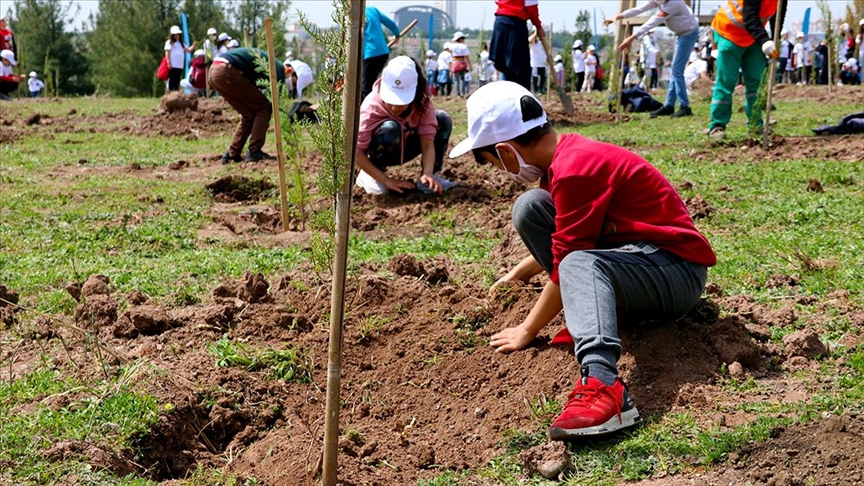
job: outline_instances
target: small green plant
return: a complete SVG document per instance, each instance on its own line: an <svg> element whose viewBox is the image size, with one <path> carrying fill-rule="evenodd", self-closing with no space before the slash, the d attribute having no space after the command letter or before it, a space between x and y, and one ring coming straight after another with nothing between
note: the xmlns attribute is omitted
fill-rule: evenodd
<svg viewBox="0 0 864 486"><path fill-rule="evenodd" d="M555 398L549 398L544 394L533 397L529 399L524 399L525 404L529 410L530 414L533 419L541 420L545 422L550 422L553 417L561 411L561 405Z"/></svg>
<svg viewBox="0 0 864 486"><path fill-rule="evenodd" d="M256 371L269 368L275 378L300 383L310 383L312 364L310 359L304 356L304 353L292 348L281 350L270 349L254 351L249 351L242 343L234 343L227 337L223 337L218 341L208 346L208 351L216 355L216 367L241 367L249 371Z"/></svg>
<svg viewBox="0 0 864 486"><path fill-rule="evenodd" d="M380 334L380 330L393 319L391 318L378 315L371 315L362 320L357 327L360 337L359 342L367 342L375 338Z"/></svg>

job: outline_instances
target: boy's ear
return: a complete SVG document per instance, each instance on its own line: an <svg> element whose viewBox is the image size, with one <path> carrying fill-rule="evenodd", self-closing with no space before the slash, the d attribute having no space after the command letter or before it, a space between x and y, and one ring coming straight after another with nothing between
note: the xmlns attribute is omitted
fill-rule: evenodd
<svg viewBox="0 0 864 486"><path fill-rule="evenodd" d="M504 143L499 143L495 145L498 156L502 164L507 171L515 174L519 172L519 164L511 146Z"/></svg>

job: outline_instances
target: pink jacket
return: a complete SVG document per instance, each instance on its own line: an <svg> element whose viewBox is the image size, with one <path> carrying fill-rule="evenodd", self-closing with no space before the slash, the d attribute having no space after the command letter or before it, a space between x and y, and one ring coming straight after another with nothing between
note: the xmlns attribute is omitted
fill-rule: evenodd
<svg viewBox="0 0 864 486"><path fill-rule="evenodd" d="M387 120L397 121L402 127L403 138L401 143L404 148L407 136L416 132L421 140L433 141L437 130L436 108L430 99L426 110L422 113L416 113L412 110L406 117L394 117L385 107L379 96L379 87L381 80L375 82L372 92L362 101L360 113L357 152L364 153L368 150L374 130L383 122Z"/></svg>

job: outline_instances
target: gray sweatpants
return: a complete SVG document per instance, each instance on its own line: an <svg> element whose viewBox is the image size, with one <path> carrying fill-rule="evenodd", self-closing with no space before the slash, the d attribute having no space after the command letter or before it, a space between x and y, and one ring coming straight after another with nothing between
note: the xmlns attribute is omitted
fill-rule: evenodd
<svg viewBox="0 0 864 486"><path fill-rule="evenodd" d="M617 374L617 362L621 354L621 343L618 333L618 324L659 320L673 320L683 316L699 302L707 277L706 266L689 263L667 251L645 242L634 242L613 248L575 251L567 255L559 264L559 280L567 327L575 342L575 354L580 366L600 364ZM531 253L548 274L552 271L552 235L555 231L555 207L549 192L542 189L532 189L520 196L514 205L512 213L513 224Z"/></svg>

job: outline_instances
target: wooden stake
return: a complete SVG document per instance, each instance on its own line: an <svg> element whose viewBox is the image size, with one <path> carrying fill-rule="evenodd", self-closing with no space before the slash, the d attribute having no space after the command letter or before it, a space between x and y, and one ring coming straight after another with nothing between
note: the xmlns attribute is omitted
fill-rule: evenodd
<svg viewBox="0 0 864 486"><path fill-rule="evenodd" d="M268 18L264 21L268 52L270 77L271 99L273 115L277 154L281 205L281 213L283 232L288 231L288 202L287 198L285 164L282 142L281 117L279 106L279 86L277 80L276 69L283 69L283 66L277 66L272 28L272 19Z"/></svg>
<svg viewBox="0 0 864 486"><path fill-rule="evenodd" d="M775 72L777 60L772 55L769 59L769 72L767 82L767 97L765 111L765 118L763 123L762 146L763 150L768 150L770 139L770 119ZM784 0L778 0L777 10L773 27L774 31L773 33L775 48L779 53L779 42L782 25L776 25L780 17L780 13L784 7Z"/></svg>
<svg viewBox="0 0 864 486"><path fill-rule="evenodd" d="M552 61L552 72L547 73L546 87L546 98L545 100L547 104L550 102L551 88L551 76L555 75L554 65L554 61ZM551 22L549 25L549 32L548 37L550 48L550 52L553 45L554 47L553 38L553 25ZM557 83L557 77L556 80Z"/></svg>
<svg viewBox="0 0 864 486"><path fill-rule="evenodd" d="M330 320L329 354L327 372L327 391L325 411L325 427L323 461L323 486L333 486L337 483L341 372L343 336L344 299L350 224L350 208L355 162L355 151L358 135L360 95L360 80L362 56L362 29L364 22L365 0L350 2L349 23L347 30L347 62L343 95L344 145L347 162L346 172L343 184L336 196L336 234L334 258Z"/></svg>

